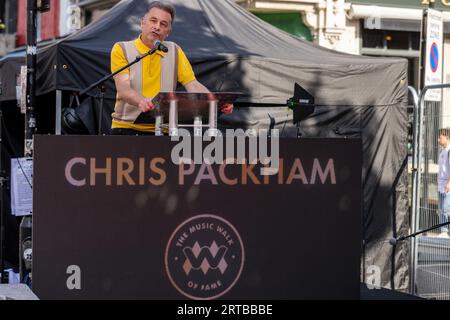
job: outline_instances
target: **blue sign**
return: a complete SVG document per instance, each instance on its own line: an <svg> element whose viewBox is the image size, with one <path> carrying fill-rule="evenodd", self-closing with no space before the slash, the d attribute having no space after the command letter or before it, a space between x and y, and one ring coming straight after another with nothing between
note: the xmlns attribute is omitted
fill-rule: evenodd
<svg viewBox="0 0 450 320"><path fill-rule="evenodd" d="M434 74L438 69L439 63L439 53L438 48L436 43L433 43L431 47L430 54L430 60L431 68Z"/></svg>

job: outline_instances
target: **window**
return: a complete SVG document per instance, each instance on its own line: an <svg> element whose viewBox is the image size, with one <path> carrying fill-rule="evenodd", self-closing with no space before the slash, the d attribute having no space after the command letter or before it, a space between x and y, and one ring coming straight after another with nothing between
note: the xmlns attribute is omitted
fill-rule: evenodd
<svg viewBox="0 0 450 320"><path fill-rule="evenodd" d="M363 36L363 47L370 48L384 48L383 33L381 30L372 30L364 29Z"/></svg>
<svg viewBox="0 0 450 320"><path fill-rule="evenodd" d="M98 19L112 7L121 0L84 0L73 3L79 6L82 10L82 21L83 27Z"/></svg>
<svg viewBox="0 0 450 320"><path fill-rule="evenodd" d="M410 49L410 32L396 31L385 31L384 33L384 37L386 41L386 45L387 49L408 50Z"/></svg>
<svg viewBox="0 0 450 320"><path fill-rule="evenodd" d="M405 50L418 51L420 48L420 33L418 32L401 31L381 30L372 30L364 28L362 33L363 43L362 42L363 48L388 49L397 50Z"/></svg>

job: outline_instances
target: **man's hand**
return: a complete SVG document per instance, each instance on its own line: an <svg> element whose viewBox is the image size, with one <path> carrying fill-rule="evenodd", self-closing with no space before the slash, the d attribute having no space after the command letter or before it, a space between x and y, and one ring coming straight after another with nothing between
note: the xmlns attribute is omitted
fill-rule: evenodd
<svg viewBox="0 0 450 320"><path fill-rule="evenodd" d="M155 107L151 99L143 97L140 93L131 88L130 75L128 72L118 74L114 78L115 82L117 91L117 97L131 105L138 107L142 112L147 112L153 110Z"/></svg>
<svg viewBox="0 0 450 320"><path fill-rule="evenodd" d="M153 104L152 100L148 98L144 98L139 102L138 106L141 111L145 113L146 112L151 111L155 109L155 105Z"/></svg>
<svg viewBox="0 0 450 320"><path fill-rule="evenodd" d="M185 85L187 92L206 93L211 94L210 99L214 99L214 97L211 93L206 87L196 80L194 80ZM222 113L226 114L230 114L232 113L234 108L233 104L226 104L221 107L221 109Z"/></svg>
<svg viewBox="0 0 450 320"><path fill-rule="evenodd" d="M226 104L224 105L223 105L221 109L222 113L227 114L231 114L233 112L234 106L233 104Z"/></svg>

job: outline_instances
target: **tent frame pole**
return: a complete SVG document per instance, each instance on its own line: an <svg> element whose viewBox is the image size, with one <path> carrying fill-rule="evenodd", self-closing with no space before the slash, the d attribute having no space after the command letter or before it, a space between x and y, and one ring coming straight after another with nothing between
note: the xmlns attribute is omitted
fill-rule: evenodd
<svg viewBox="0 0 450 320"><path fill-rule="evenodd" d="M62 91L60 90L56 90L56 102L55 106L56 106L55 125L55 135L61 135L61 131L62 111Z"/></svg>
<svg viewBox="0 0 450 320"><path fill-rule="evenodd" d="M8 182L8 178L5 172L3 160L2 161L3 137L2 133L3 131L3 112L0 107L0 274L1 272L0 280L0 284L4 284L9 282L7 273L5 271L6 249L7 248L6 243L6 210L5 197L6 185Z"/></svg>

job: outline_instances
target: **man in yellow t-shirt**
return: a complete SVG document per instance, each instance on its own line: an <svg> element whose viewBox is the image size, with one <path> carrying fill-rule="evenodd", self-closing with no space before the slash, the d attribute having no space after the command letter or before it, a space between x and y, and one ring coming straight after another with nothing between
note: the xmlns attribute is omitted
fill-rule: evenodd
<svg viewBox="0 0 450 320"><path fill-rule="evenodd" d="M166 54L158 49L155 54L148 56L134 66L140 70L128 68L114 77L117 93L117 98L112 123L111 134L151 134L154 130L154 124L137 124L133 122L139 113L153 110L155 107L151 100L161 91L162 61ZM169 35L172 29L172 22L174 18L175 11L173 6L159 1L151 2L147 12L141 21L141 35L132 43L128 43L138 54L143 55L153 48L155 41L164 41ZM188 92L195 92L208 93L209 91L206 87L196 80L192 67L182 49L175 45L177 52L177 62L173 69L176 74L176 80L183 85ZM111 71L114 72L128 64L126 48L123 43L116 43L111 52ZM226 114L233 112L233 104L227 104L222 107L221 111Z"/></svg>

